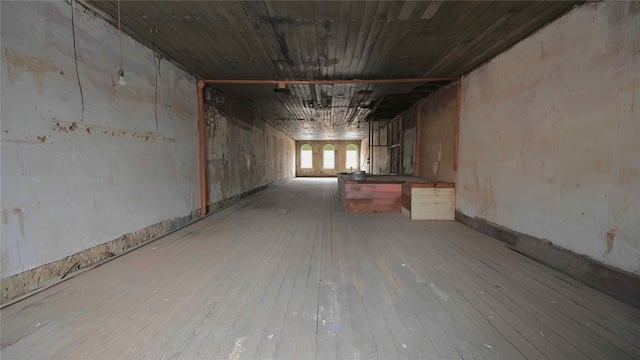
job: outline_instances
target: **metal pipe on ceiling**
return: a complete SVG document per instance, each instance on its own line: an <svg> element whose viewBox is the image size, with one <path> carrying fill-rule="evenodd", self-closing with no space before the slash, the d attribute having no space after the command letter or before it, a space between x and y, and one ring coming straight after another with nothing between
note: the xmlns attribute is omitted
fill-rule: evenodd
<svg viewBox="0 0 640 360"><path fill-rule="evenodd" d="M276 85L280 86L281 84L292 85L324 85L347 84L381 84L404 83L424 83L429 82L452 81L458 80L460 77L444 77L440 78L415 78L393 79L362 79L340 80L270 80L248 79L228 79L200 80L207 84L226 84L249 85Z"/></svg>
<svg viewBox="0 0 640 360"><path fill-rule="evenodd" d="M200 199L201 207L200 212L202 218L207 214L207 202L206 179L206 144L204 111L203 90L205 83L199 80L197 83L198 109L198 125L199 147L199 161Z"/></svg>

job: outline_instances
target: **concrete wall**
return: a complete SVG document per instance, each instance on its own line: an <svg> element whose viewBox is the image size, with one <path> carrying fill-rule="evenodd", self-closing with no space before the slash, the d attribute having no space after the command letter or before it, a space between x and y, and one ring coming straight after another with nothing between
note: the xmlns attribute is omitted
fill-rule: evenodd
<svg viewBox="0 0 640 360"><path fill-rule="evenodd" d="M117 72L119 67L118 32L104 21L86 13L79 6L74 14L78 69L76 76L70 5L62 1L24 2L3 2L1 6L1 80L2 86L1 109L2 127L0 136L2 169L1 175L2 221L1 275L3 279L170 219L187 216L199 208L198 184L197 105L195 81L191 76L167 61L161 61L157 72L153 52L126 36L122 39L124 69L128 86L117 86ZM37 281L59 274L34 274ZM77 76L82 86L83 106ZM156 107L156 72L158 76Z"/></svg>
<svg viewBox="0 0 640 360"><path fill-rule="evenodd" d="M351 144L352 144L358 147L358 159L361 153L360 141L348 140L337 140L315 141L310 140L306 141L295 141L296 165L296 176L301 177L312 177L335 176L340 172L351 172L351 169L346 168L346 147ZM301 148L304 144L308 144L312 146L313 152L313 169L300 169L300 152ZM323 169L323 147L329 143L335 147L336 151L335 155L336 165L336 169ZM355 168L354 171L359 169Z"/></svg>
<svg viewBox="0 0 640 360"><path fill-rule="evenodd" d="M207 145L207 161L208 204L214 204L276 181L294 177L295 171L295 144L294 140L245 108L232 101L222 94L206 86L204 90L205 106L205 118L208 136Z"/></svg>
<svg viewBox="0 0 640 360"><path fill-rule="evenodd" d="M421 100L420 109L421 109L420 120L418 160L420 162L416 176L432 180L449 181L453 183L456 179L456 173L453 169L453 165L455 146L455 125L457 113L457 84L455 83L432 93L428 98Z"/></svg>
<svg viewBox="0 0 640 360"><path fill-rule="evenodd" d="M457 209L466 215L481 218L535 237L549 240L557 245L634 274L640 273L640 2L604 2L585 4L539 31L464 78L461 115L459 167L457 178Z"/></svg>

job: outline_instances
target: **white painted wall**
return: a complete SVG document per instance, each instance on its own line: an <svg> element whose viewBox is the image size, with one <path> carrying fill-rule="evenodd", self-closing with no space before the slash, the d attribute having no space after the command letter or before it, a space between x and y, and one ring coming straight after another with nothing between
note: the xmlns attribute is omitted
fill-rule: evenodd
<svg viewBox="0 0 640 360"><path fill-rule="evenodd" d="M459 169L457 179L457 208L466 215L479 217L526 234L550 240L555 244L634 274L640 274L640 2L620 2L588 3L574 10L473 72L464 79L461 115ZM606 233L617 232L609 252Z"/></svg>
<svg viewBox="0 0 640 360"><path fill-rule="evenodd" d="M100 19L85 13L80 6L75 11L76 36L79 76L84 93L85 107L84 118L75 68L71 20L71 6L63 1L21 2L1 1L1 8L1 195L2 199L1 274L3 278L64 257L159 222L188 214L200 207L198 191L197 104L195 79L164 59L160 62L156 108L154 52L123 34L124 68L128 86L116 86L119 63L117 30Z"/></svg>

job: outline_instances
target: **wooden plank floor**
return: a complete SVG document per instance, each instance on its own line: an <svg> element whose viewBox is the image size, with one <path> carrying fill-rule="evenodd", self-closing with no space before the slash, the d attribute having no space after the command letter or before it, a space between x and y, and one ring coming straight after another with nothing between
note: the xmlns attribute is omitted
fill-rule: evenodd
<svg viewBox="0 0 640 360"><path fill-rule="evenodd" d="M499 242L452 221L411 221L400 214L344 213L340 208L336 179L307 179L301 178L268 189L240 203L90 271L77 276L1 310L1 359L125 359L196 358L215 359L268 358L291 359L543 359L640 359L640 311L512 251Z"/></svg>

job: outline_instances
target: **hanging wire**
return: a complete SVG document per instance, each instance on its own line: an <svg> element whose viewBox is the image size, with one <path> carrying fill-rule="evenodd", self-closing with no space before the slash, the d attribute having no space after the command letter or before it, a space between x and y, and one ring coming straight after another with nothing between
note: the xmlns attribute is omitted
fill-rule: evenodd
<svg viewBox="0 0 640 360"><path fill-rule="evenodd" d="M83 122L84 118L85 110L85 104L82 85L79 77L79 73L77 51L75 29L74 8L74 4L73 0L71 0L71 10L72 32L74 56L76 76L80 94L82 106L82 109L80 122Z"/></svg>
<svg viewBox="0 0 640 360"><path fill-rule="evenodd" d="M157 133L159 133L158 118L157 114L158 92L158 80L160 63L161 59L160 60L156 59L158 58L157 52L156 54L155 43L153 39L152 41L153 53L154 60L155 76L155 93L154 112L155 116L156 128Z"/></svg>
<svg viewBox="0 0 640 360"><path fill-rule="evenodd" d="M118 0L117 4L118 18L118 30L119 42L120 62L120 70L124 69L123 68L123 64L122 45L121 26L121 15L120 4L120 0Z"/></svg>

